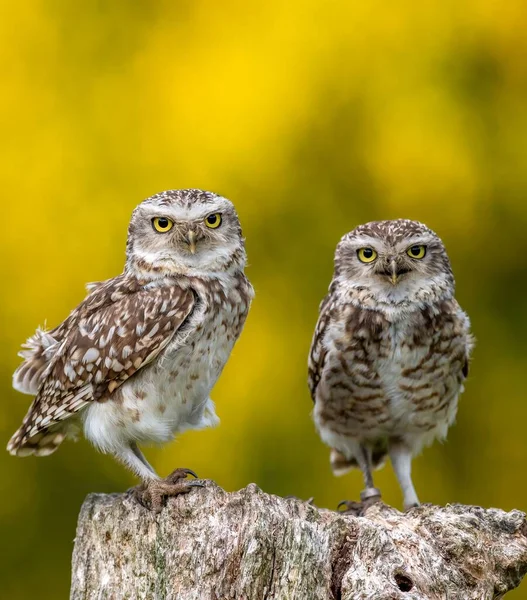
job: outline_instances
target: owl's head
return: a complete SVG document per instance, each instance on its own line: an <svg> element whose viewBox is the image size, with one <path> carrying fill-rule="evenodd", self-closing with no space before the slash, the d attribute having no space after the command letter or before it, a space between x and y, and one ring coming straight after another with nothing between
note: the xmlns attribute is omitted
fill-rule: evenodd
<svg viewBox="0 0 527 600"><path fill-rule="evenodd" d="M200 275L240 270L245 266L246 256L240 223L233 204L227 199L213 193L195 189L168 190L150 197L137 206L133 213L129 226L127 248L127 269L141 275L154 277L175 274L187 274Z"/></svg>
<svg viewBox="0 0 527 600"><path fill-rule="evenodd" d="M449 259L441 239L431 230L422 223L405 219L373 222L359 226L342 238L337 247L335 258L335 277L341 283L345 283L361 293L362 297L389 304L397 304L407 301L432 300L452 296L454 291L454 280Z"/></svg>

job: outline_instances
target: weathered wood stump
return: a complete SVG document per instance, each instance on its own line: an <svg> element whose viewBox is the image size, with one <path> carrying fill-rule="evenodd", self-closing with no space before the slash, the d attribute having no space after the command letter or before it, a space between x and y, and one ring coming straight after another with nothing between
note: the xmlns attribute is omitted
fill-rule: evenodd
<svg viewBox="0 0 527 600"><path fill-rule="evenodd" d="M442 507L425 505L403 514L381 503L370 508L363 517L345 516L301 502L266 494L253 484L235 493L227 493L208 480L203 488L197 488L188 495L170 499L165 509L157 516L140 506L128 495L89 495L80 513L73 557L71 600L117 600L121 599L178 600L263 600L268 599L399 600L479 600L500 598L519 584L527 569L527 521L524 513L458 505Z"/></svg>

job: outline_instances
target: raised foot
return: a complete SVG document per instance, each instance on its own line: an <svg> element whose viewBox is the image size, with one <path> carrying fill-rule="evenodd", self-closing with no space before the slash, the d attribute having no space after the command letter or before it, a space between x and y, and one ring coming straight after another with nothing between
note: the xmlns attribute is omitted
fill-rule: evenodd
<svg viewBox="0 0 527 600"><path fill-rule="evenodd" d="M178 468L172 472L169 476L164 479L157 480L153 479L144 482L140 485L133 489L133 494L137 501L144 507L157 513L161 512L167 497L189 493L195 487L204 487L204 484L198 481L187 481L186 477L190 475L197 478L196 473L189 469L183 468Z"/></svg>
<svg viewBox="0 0 527 600"><path fill-rule="evenodd" d="M339 503L337 510L343 514L357 516L362 516L368 508L382 500L380 490L373 488L367 488L361 492L360 496L361 498L361 502L349 501L344 500Z"/></svg>

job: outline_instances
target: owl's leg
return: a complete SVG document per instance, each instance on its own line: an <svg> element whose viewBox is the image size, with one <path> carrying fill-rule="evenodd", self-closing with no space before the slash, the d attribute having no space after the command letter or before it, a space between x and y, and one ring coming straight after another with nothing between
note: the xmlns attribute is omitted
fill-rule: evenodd
<svg viewBox="0 0 527 600"><path fill-rule="evenodd" d="M202 483L194 481L184 481L188 475L197 476L192 470L183 468L177 469L170 475L163 480L158 476L135 443L131 443L118 449L114 454L128 467L143 480L142 484L133 489L133 495L141 504L157 513L163 508L165 497L189 493L193 487L203 487Z"/></svg>
<svg viewBox="0 0 527 600"><path fill-rule="evenodd" d="M391 440L389 444L389 454L395 473L403 494L403 501L405 510L420 504L411 478L411 467L412 455L410 450L403 442Z"/></svg>
<svg viewBox="0 0 527 600"><path fill-rule="evenodd" d="M150 479L160 479L153 468L148 462L135 442L133 442L128 445L124 445L114 449L114 455L132 471L144 481Z"/></svg>
<svg viewBox="0 0 527 600"><path fill-rule="evenodd" d="M345 500L339 503L337 510L344 506L343 514L351 514L355 516L359 516L363 515L367 508L381 500L381 491L374 486L372 472L372 448L361 444L354 445L352 454L362 472L364 479L365 489L360 492L361 503Z"/></svg>
<svg viewBox="0 0 527 600"><path fill-rule="evenodd" d="M360 495L361 501L369 505L381 500L381 491L374 486L372 472L372 449L369 447L362 444L358 448L356 456L358 464L363 474L365 486L365 488Z"/></svg>

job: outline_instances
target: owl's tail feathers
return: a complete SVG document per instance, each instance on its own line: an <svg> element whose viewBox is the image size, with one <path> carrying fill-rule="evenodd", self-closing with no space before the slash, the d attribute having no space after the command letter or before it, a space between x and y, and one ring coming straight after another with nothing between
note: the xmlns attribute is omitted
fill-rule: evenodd
<svg viewBox="0 0 527 600"><path fill-rule="evenodd" d="M16 370L13 376L13 387L20 392L31 395L36 395L45 371L59 344L55 338L44 329L38 328L34 335L27 340L19 354L24 360Z"/></svg>
<svg viewBox="0 0 527 600"><path fill-rule="evenodd" d="M48 429L39 432L28 438L24 423L15 433L10 440L7 446L7 451L12 455L20 457L31 456L47 456L53 453L70 433L66 427L61 424L53 426Z"/></svg>
<svg viewBox="0 0 527 600"><path fill-rule="evenodd" d="M359 468L357 461L354 457L348 458L343 453L333 448L330 453L330 465L335 476L341 476L348 473L355 468ZM387 455L387 447L385 441L379 441L372 447L372 465L374 469L378 469L384 466Z"/></svg>

